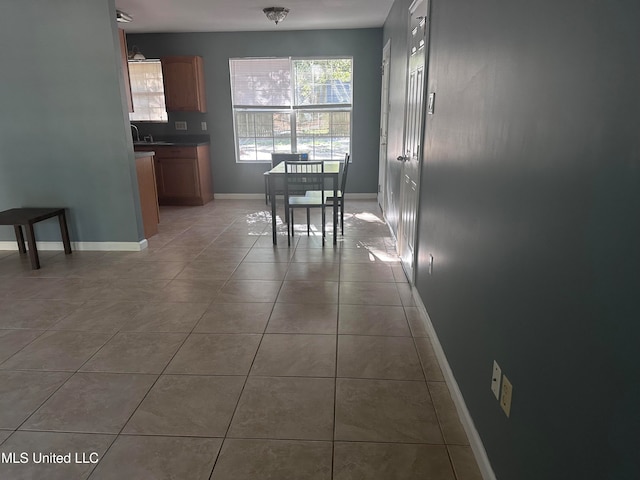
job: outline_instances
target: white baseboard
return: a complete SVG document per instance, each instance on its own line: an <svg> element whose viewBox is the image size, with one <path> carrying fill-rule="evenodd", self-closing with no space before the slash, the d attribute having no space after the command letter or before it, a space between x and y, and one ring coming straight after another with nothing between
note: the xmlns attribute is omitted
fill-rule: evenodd
<svg viewBox="0 0 640 480"><path fill-rule="evenodd" d="M255 193L236 194L230 193L216 193L214 198L221 200L264 200L265 198L264 193L255 194ZM346 200L368 200L377 198L377 193L348 193L344 196Z"/></svg>
<svg viewBox="0 0 640 480"><path fill-rule="evenodd" d="M138 242L71 242L72 250L79 251L140 251L148 248L148 241L145 239ZM38 242L37 240L36 245L37 249L43 251L63 251L64 249L62 242ZM18 246L15 241L0 241L0 250L7 250L18 251Z"/></svg>
<svg viewBox="0 0 640 480"><path fill-rule="evenodd" d="M265 193L258 194L254 193L243 193L239 194L227 193L214 193L214 200L261 200L265 201Z"/></svg>
<svg viewBox="0 0 640 480"><path fill-rule="evenodd" d="M457 411L459 417L467 435L473 452L482 476L484 480L497 480L489 460L486 451L475 426L454 376L425 306L421 299L417 290L414 285L413 290L413 296L429 336L433 348L441 368L444 377Z"/></svg>

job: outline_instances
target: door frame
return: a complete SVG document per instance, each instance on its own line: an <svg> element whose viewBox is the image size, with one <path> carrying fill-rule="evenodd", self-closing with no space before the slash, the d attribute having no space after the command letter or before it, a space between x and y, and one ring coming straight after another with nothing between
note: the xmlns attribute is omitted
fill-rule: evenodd
<svg viewBox="0 0 640 480"><path fill-rule="evenodd" d="M426 136L426 131L428 95L428 72L430 48L430 19L431 0L413 0L408 10L407 48L410 49L412 30L411 18L423 1L426 5L425 18L425 34L424 67L422 91L423 107L420 114L419 149L417 153L416 192L415 218L413 224L413 231L406 233L403 218L404 211L402 199L399 203L397 237L398 252L401 256L403 246L401 242L408 244L407 240L410 236L414 248L410 266L403 261L400 262L410 284L414 286L417 261L418 237L418 221L420 208L422 163L424 158L424 148ZM405 108L403 135L402 157L406 156L407 152L406 136L407 132L407 114L411 64L410 53L407 53ZM401 189L404 181L405 168L403 163L401 178Z"/></svg>
<svg viewBox="0 0 640 480"><path fill-rule="evenodd" d="M381 95L381 105L379 149L379 166L378 189L377 197L378 203L385 216L388 207L387 200L387 194L388 188L387 183L388 145L389 115L390 105L389 101L390 83L391 40L390 37L383 48L381 70L382 68Z"/></svg>

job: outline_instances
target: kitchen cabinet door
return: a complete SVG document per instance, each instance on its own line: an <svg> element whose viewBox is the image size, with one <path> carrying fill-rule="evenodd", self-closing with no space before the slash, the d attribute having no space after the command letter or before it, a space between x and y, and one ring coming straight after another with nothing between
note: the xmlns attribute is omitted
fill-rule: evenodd
<svg viewBox="0 0 640 480"><path fill-rule="evenodd" d="M206 112L206 102L204 76L203 62L201 57L195 56L172 56L161 58L164 87L165 101L167 111L185 111Z"/></svg>
<svg viewBox="0 0 640 480"><path fill-rule="evenodd" d="M191 200L196 201L200 197L199 180L197 165L197 160L188 158L166 158L164 159L157 159L158 171L158 182L160 186L159 199L162 204L188 204Z"/></svg>
<svg viewBox="0 0 640 480"><path fill-rule="evenodd" d="M126 36L124 30L118 28L121 53L121 63L124 82L125 92L126 99L129 113L134 111L133 106L130 78L128 62L128 53L126 40Z"/></svg>

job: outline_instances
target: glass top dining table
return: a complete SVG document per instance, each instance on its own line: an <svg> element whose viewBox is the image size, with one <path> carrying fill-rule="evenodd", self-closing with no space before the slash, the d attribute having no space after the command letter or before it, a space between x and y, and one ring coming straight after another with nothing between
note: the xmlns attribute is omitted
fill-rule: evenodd
<svg viewBox="0 0 640 480"><path fill-rule="evenodd" d="M283 178L285 174L285 162L281 162L270 170L264 173L267 177L269 185L269 192L271 208L272 228L273 244L277 245L277 233L276 194L276 187L275 183L278 178ZM340 161L324 161L324 171L325 177L331 180L333 192L333 245L337 244L338 198L337 200L338 181L341 163ZM288 221L288 212L285 212L285 220Z"/></svg>

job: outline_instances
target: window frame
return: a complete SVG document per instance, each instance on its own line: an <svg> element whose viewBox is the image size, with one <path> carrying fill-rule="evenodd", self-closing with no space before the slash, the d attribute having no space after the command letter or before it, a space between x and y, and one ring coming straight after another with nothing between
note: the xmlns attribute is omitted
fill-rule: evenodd
<svg viewBox="0 0 640 480"><path fill-rule="evenodd" d="M130 78L132 102L134 110L133 112L129 112L129 121L132 122L166 124L169 122L168 115L166 108L166 103L164 87L164 82L162 70L162 64L160 59L147 59L143 60L128 60L128 65L131 73L131 65L148 64L157 64L159 67L159 79L161 86L161 90L153 91L148 90L143 93L136 93L133 88L134 84L132 80L133 77L130 72ZM136 112L136 97L146 97L154 95L162 96L162 103L164 106L164 116L160 119L151 119L147 118L143 119L133 118L140 111Z"/></svg>
<svg viewBox="0 0 640 480"><path fill-rule="evenodd" d="M273 57L235 57L229 58L229 67L232 117L233 121L235 159L236 163L248 164L271 163L271 159L241 159L240 148L240 138L252 138L250 137L238 137L238 117L237 113L246 112L258 113L262 111L274 114L279 113L290 113L290 118L290 150L283 150L282 153L297 152L298 139L303 136L298 134L298 112L305 111L313 113L325 111L332 112L347 112L349 116L349 123L348 148L347 152L341 152L338 156L342 161L345 153L350 153L353 139L354 57L347 55L333 55L335 56ZM236 60L270 60L272 59L281 60L288 59L290 71L290 106L283 105L271 106L234 104L234 97L233 73L232 62ZM314 60L336 60L339 59L350 60L350 103L316 104L296 104L296 98L295 61ZM309 159L324 160L334 160L333 148L331 148L330 158L315 158L313 151L309 151ZM274 144L274 151L278 152L275 148L275 142L278 137L272 134L271 138ZM334 139L330 132L327 138ZM259 152L256 146L256 158ZM261 138L254 134L254 139Z"/></svg>

